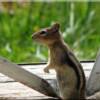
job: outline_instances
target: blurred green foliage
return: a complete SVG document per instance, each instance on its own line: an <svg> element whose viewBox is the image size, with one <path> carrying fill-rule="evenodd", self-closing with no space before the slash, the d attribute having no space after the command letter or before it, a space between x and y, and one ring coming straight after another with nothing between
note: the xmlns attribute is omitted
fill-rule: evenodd
<svg viewBox="0 0 100 100"><path fill-rule="evenodd" d="M50 26L51 24L55 22L59 22L61 24L61 28L62 34L66 42L71 47L78 58L80 60L92 60L96 58L96 55L100 45L100 6L99 8L100 4L99 2L7 2L3 3L0 3L0 55L5 57L12 61L17 62L15 63L40 62L47 61L48 52L47 48L44 47L38 44L33 42L31 38L32 33L36 32L42 28Z"/></svg>

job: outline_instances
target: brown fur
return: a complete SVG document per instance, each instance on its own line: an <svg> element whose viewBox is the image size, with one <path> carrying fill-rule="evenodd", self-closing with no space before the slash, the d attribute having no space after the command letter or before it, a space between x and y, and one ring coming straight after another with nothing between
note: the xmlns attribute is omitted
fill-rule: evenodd
<svg viewBox="0 0 100 100"><path fill-rule="evenodd" d="M55 69L56 73L57 73L57 77L60 93L61 98L65 100L74 99L72 100L77 99L77 100L84 99L85 99L85 85L86 81L85 77L84 72L80 64L72 52L69 48L68 45L65 44L63 40L59 31L59 26L60 28L59 23L58 25L57 23L52 26L48 28L46 28L34 34L33 34L32 38L35 40L40 42L46 45L47 47L48 45L49 51L49 61L47 66L44 70L45 72L49 72L49 69Z"/></svg>

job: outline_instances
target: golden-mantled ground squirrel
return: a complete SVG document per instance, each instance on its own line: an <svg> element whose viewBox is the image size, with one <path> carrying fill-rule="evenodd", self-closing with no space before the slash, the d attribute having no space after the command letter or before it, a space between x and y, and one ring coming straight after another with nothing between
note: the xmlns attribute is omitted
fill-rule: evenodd
<svg viewBox="0 0 100 100"><path fill-rule="evenodd" d="M49 49L49 61L47 67L43 70L48 73L49 71L49 69L54 69L56 71L58 84L59 86L60 93L60 97L65 100L74 99L74 100L77 99L75 100L85 99L85 95L86 81L83 69L81 65L74 55L71 50L68 46L63 40L61 34L59 30L60 26L57 22L56 24L52 25L51 27L45 28L42 30L38 32L33 34L32 38L37 41L46 45Z"/></svg>

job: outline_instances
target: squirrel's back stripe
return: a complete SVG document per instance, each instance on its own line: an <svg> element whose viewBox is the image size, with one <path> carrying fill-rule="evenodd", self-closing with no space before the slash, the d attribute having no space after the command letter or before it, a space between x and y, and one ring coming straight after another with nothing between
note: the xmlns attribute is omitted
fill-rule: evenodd
<svg viewBox="0 0 100 100"><path fill-rule="evenodd" d="M61 60L63 61L60 61L64 64L68 64L72 69L73 67L74 72L75 71L77 78L77 84L76 88L79 89L80 87L80 75L78 70L74 63L73 63L67 54L65 54L65 58Z"/></svg>
<svg viewBox="0 0 100 100"><path fill-rule="evenodd" d="M72 66L73 65L74 70L76 71L77 77L79 80L79 83L81 84L76 84L80 86L80 89L84 89L86 81L84 72L80 63L73 54L72 52L69 52L68 56L69 55L70 62ZM74 69L74 67L75 67L75 68ZM79 77L80 77L81 78L79 78ZM78 86L77 85L77 87L78 87Z"/></svg>
<svg viewBox="0 0 100 100"><path fill-rule="evenodd" d="M77 84L76 88L78 89L83 88L84 85L85 87L85 78L83 70L80 64L79 65L79 61L78 63L77 60L71 52L70 51L70 55L69 53L65 51L64 54L65 52L65 54L61 62L64 64L64 63L68 63L66 64L70 65L71 68L73 68L76 74L77 78ZM72 57L71 58L71 56L72 56ZM73 58L73 59L72 60L72 58Z"/></svg>

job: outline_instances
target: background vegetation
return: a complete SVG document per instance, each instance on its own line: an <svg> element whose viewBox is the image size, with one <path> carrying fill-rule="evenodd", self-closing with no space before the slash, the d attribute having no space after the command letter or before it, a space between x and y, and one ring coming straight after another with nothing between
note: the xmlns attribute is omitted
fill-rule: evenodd
<svg viewBox="0 0 100 100"><path fill-rule="evenodd" d="M41 29L41 28L50 26L53 23L57 21L61 24L61 28L62 34L65 40L73 50L79 60L92 60L96 58L96 55L98 50L100 46L100 3L98 2L0 2L0 56L3 56L14 62L19 63L38 62L47 61L47 57L48 53L47 52L47 48L33 42L31 38L32 33L33 33Z"/></svg>

